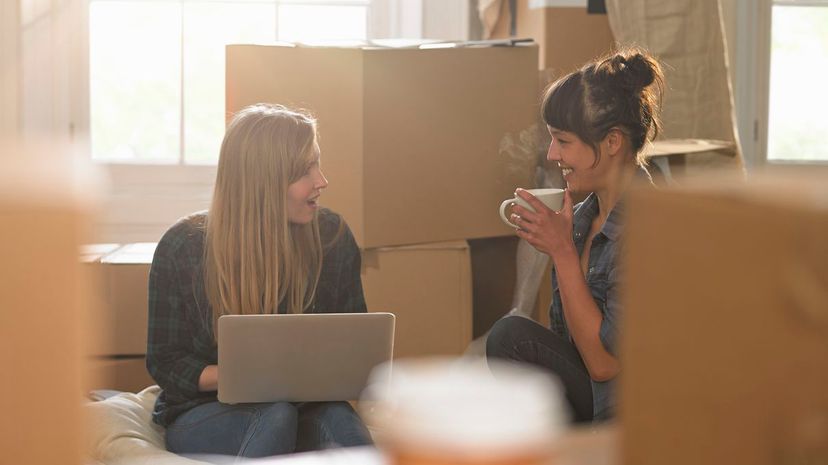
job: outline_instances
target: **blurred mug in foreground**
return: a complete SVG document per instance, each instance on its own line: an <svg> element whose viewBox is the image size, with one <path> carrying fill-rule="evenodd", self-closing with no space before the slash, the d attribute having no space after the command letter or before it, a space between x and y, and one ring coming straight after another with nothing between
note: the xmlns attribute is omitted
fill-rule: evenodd
<svg viewBox="0 0 828 465"><path fill-rule="evenodd" d="M487 366L449 359L427 359L421 360L395 361L392 373L389 365L378 367L374 372L360 404L363 416L374 432L378 446L386 454L389 464L398 465L534 465L549 464L552 459L554 441L564 429L566 419L559 384L546 374L527 367L496 361L489 362L497 377L493 376Z"/></svg>
<svg viewBox="0 0 828 465"><path fill-rule="evenodd" d="M542 189L526 189L526 191L536 197L545 205L552 210L557 211L562 210L564 199L564 190L555 188L544 188ZM526 201L516 195L514 198L508 199L501 203L499 211L502 219L506 224L514 228L518 228L518 226L510 222L506 214L506 209L513 204L517 204L534 212L534 208L529 205Z"/></svg>

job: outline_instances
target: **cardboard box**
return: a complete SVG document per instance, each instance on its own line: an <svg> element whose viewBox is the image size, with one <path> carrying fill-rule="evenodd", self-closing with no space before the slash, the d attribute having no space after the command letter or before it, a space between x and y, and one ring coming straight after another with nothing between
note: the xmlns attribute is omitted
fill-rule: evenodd
<svg viewBox="0 0 828 465"><path fill-rule="evenodd" d="M539 108L537 93L537 50L535 46L434 49L342 48L232 45L227 47L226 107L228 115L256 102L271 102L309 109L318 117L323 170L331 182L321 202L346 217L360 246L366 248L508 235L512 231L502 223L495 212L500 201L511 196L516 187L529 184L535 161L500 153L501 142L508 136L517 139L534 124Z"/></svg>
<svg viewBox="0 0 828 465"><path fill-rule="evenodd" d="M91 183L78 177L82 169L62 162L72 158L60 147L50 147L44 153L2 146L3 167L0 171L0 325L0 413L0 463L36 465L56 464L77 465L83 463L83 418L80 401L83 381L83 340L86 336L84 324L90 304L88 283L77 259L78 248L92 223Z"/></svg>
<svg viewBox="0 0 828 465"><path fill-rule="evenodd" d="M80 253L80 261L83 265L81 268L86 280L91 284L90 299L93 303L90 308L90 312L85 324L89 335L95 336L85 338L83 351L85 356L105 354L112 350L115 345L115 335L109 329L112 325L110 321L111 313L107 300L104 271L101 265L101 259L121 247L121 244L91 244L81 246Z"/></svg>
<svg viewBox="0 0 828 465"><path fill-rule="evenodd" d="M147 371L144 357L121 358L105 357L93 359L88 362L93 381L88 390L101 389L106 389L129 392L138 392L149 386L156 384Z"/></svg>
<svg viewBox="0 0 828 465"><path fill-rule="evenodd" d="M551 69L554 75L559 77L576 69L592 59L608 53L614 48L614 39L607 14L593 14L588 12L585 1L583 7L573 7L571 1L549 0L517 0L517 30L516 37L524 37L533 38L539 45L539 69ZM492 38L506 38L510 36L510 15L507 1L504 0L500 18L493 31Z"/></svg>
<svg viewBox="0 0 828 465"><path fill-rule="evenodd" d="M156 245L155 243L137 243L125 245L101 259L105 306L104 314L105 326L108 330L101 342L101 346L92 355L141 355L146 353L148 302L148 282L149 270Z"/></svg>
<svg viewBox="0 0 828 465"><path fill-rule="evenodd" d="M465 240L414 246L370 249L362 251L362 279L369 311L386 311L396 314L395 357L405 357L439 355L461 355L470 342L472 334L472 298L470 252Z"/></svg>
<svg viewBox="0 0 828 465"><path fill-rule="evenodd" d="M369 311L388 311L397 314L397 331L395 343L395 355L402 356L448 354L461 354L470 341L472 320L471 301L471 279L469 249L465 240L414 246L363 250L363 284ZM147 281L155 245L151 243L128 244L103 258L101 266L107 297L106 311L109 315L103 340L110 342L95 355L125 355L144 354L146 350L147 314Z"/></svg>
<svg viewBox="0 0 828 465"><path fill-rule="evenodd" d="M753 174L748 185L738 181L712 182L707 186L631 192L626 236L628 247L622 346L621 413L624 463L643 465L828 463L828 253L828 169L811 167L800 170L775 170L765 175Z"/></svg>

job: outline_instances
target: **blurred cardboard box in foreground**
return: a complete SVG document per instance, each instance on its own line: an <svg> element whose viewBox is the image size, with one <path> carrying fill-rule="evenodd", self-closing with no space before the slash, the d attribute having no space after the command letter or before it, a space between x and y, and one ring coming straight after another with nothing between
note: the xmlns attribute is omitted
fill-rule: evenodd
<svg viewBox="0 0 828 465"><path fill-rule="evenodd" d="M467 47L432 49L365 47L328 47L231 45L227 47L226 109L229 116L252 103L267 102L309 109L318 118L323 169L330 182L322 202L345 217L361 247L369 248L509 235L510 231L494 213L499 202L511 195L516 187L527 185L534 169L535 158L521 159L500 152L504 140L525 140L522 134L531 131L540 107L537 95L537 48L534 44L505 47Z"/></svg>
<svg viewBox="0 0 828 465"><path fill-rule="evenodd" d="M92 177L82 177L63 146L44 145L43 149L8 145L0 140L0 152L6 157L0 173L0 289L0 366L2 370L0 399L0 464L58 464L74 465L83 463L82 414L80 400L84 378L83 364L84 340L92 336L84 326L90 309L96 302L91 298L92 286L77 259L78 247L88 236L94 216L97 190Z"/></svg>
<svg viewBox="0 0 828 465"><path fill-rule="evenodd" d="M658 191L640 190L631 194L629 211L626 297L622 347L621 417L624 464L738 464L828 463L828 231L828 171L823 167L755 173L749 181L710 181L703 186Z"/></svg>

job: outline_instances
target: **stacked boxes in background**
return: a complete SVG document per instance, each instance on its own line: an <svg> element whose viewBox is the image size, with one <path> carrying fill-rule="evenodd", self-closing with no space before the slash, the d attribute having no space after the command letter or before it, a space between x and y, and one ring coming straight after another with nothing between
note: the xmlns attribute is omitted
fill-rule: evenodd
<svg viewBox="0 0 828 465"><path fill-rule="evenodd" d="M631 192L627 236L627 277L622 354L621 415L624 464L735 464L828 463L828 253L828 170L811 168L791 171L777 170L765 175L754 173L747 185L741 178L680 189Z"/></svg>
<svg viewBox="0 0 828 465"><path fill-rule="evenodd" d="M323 196L324 205L345 216L369 263L373 254L390 263L403 256L414 268L405 271L402 263L375 274L369 266L366 276L366 296L370 311L389 311L398 315L397 356L462 353L472 338L472 298L455 294L426 301L419 297L443 295L433 276L458 283L456 293L471 293L474 284L474 318L481 314L487 322L508 311L514 279L514 243L500 240L514 234L497 216L496 207L518 187L529 186L535 163L534 147L505 152L506 141L522 141L532 132L538 113L537 46L440 48L436 49L364 47L351 48L288 46L231 45L227 47L226 106L228 115L257 102L279 103L308 109L318 118L323 170L331 183ZM439 247L436 242L477 239L475 248ZM473 254L494 256L498 265L489 260L467 273ZM500 282L504 291L496 300L483 282ZM438 263L452 260L461 255L467 263L445 268ZM482 238L497 238L496 244L486 244ZM414 244L419 248L393 249ZM492 245L503 245L493 252Z"/></svg>
<svg viewBox="0 0 828 465"><path fill-rule="evenodd" d="M515 187L530 181L534 160L520 160L499 152L504 137L517 138L534 124L539 105L537 98L537 50L535 46L432 49L351 48L232 45L227 47L226 108L228 115L257 102L279 103L308 109L318 118L323 169L330 182L322 202L345 217L361 247L370 248L508 235L510 231L494 212L502 199L511 197Z"/></svg>
<svg viewBox="0 0 828 465"><path fill-rule="evenodd" d="M91 373L91 389L111 389L136 392L154 383L146 370L145 361L147 338L147 316L148 310L147 287L149 268L155 248L155 243L140 243L121 246L108 244L85 247L81 258L93 272L102 289L102 304L94 329L100 331L101 336L90 350L89 366Z"/></svg>
<svg viewBox="0 0 828 465"><path fill-rule="evenodd" d="M408 246L366 249L362 254L362 280L369 311L388 311L396 314L395 357L406 357L453 354L461 354L472 338L472 296L469 246L464 240Z"/></svg>
<svg viewBox="0 0 828 465"><path fill-rule="evenodd" d="M464 240L412 246L368 249L363 251L362 278L367 303L371 311L394 311L397 315L397 333L395 339L395 357L404 357L462 353L471 338L471 295L469 246ZM86 252L83 257L104 287L103 312L94 330L99 330L104 337L92 349L90 362L92 382L88 389L112 389L136 392L154 383L145 368L148 303L148 276L156 243L127 244L102 257L95 258Z"/></svg>
<svg viewBox="0 0 828 465"><path fill-rule="evenodd" d="M99 359L108 358L104 355L112 346L116 336L112 321L111 312L106 300L104 279L100 262L103 257L113 252L119 248L120 244L93 244L80 246L80 255L81 271L84 279L92 285L90 295L91 302L88 318L85 324L89 334L95 336L86 339L83 351L87 358L84 368L85 372L84 390L88 390L104 388L112 383L107 374L97 369Z"/></svg>

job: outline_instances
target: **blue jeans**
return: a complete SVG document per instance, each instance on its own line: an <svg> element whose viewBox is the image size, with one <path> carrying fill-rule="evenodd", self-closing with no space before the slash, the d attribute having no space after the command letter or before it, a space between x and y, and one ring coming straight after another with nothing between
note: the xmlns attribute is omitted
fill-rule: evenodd
<svg viewBox="0 0 828 465"><path fill-rule="evenodd" d="M310 402L293 404L287 402L229 405L214 401L197 406L180 415L166 430L166 446L169 451L179 454L199 455L203 454L248 457L262 457L325 448L358 446L371 444L370 434L353 408L346 402Z"/></svg>
<svg viewBox="0 0 828 465"><path fill-rule="evenodd" d="M532 320L517 316L509 316L498 321L493 327L487 339L487 359L505 359L533 365L552 372L558 376L564 388L566 399L571 409L575 423L581 423L593 420L593 409L592 386L588 372L574 344Z"/></svg>

